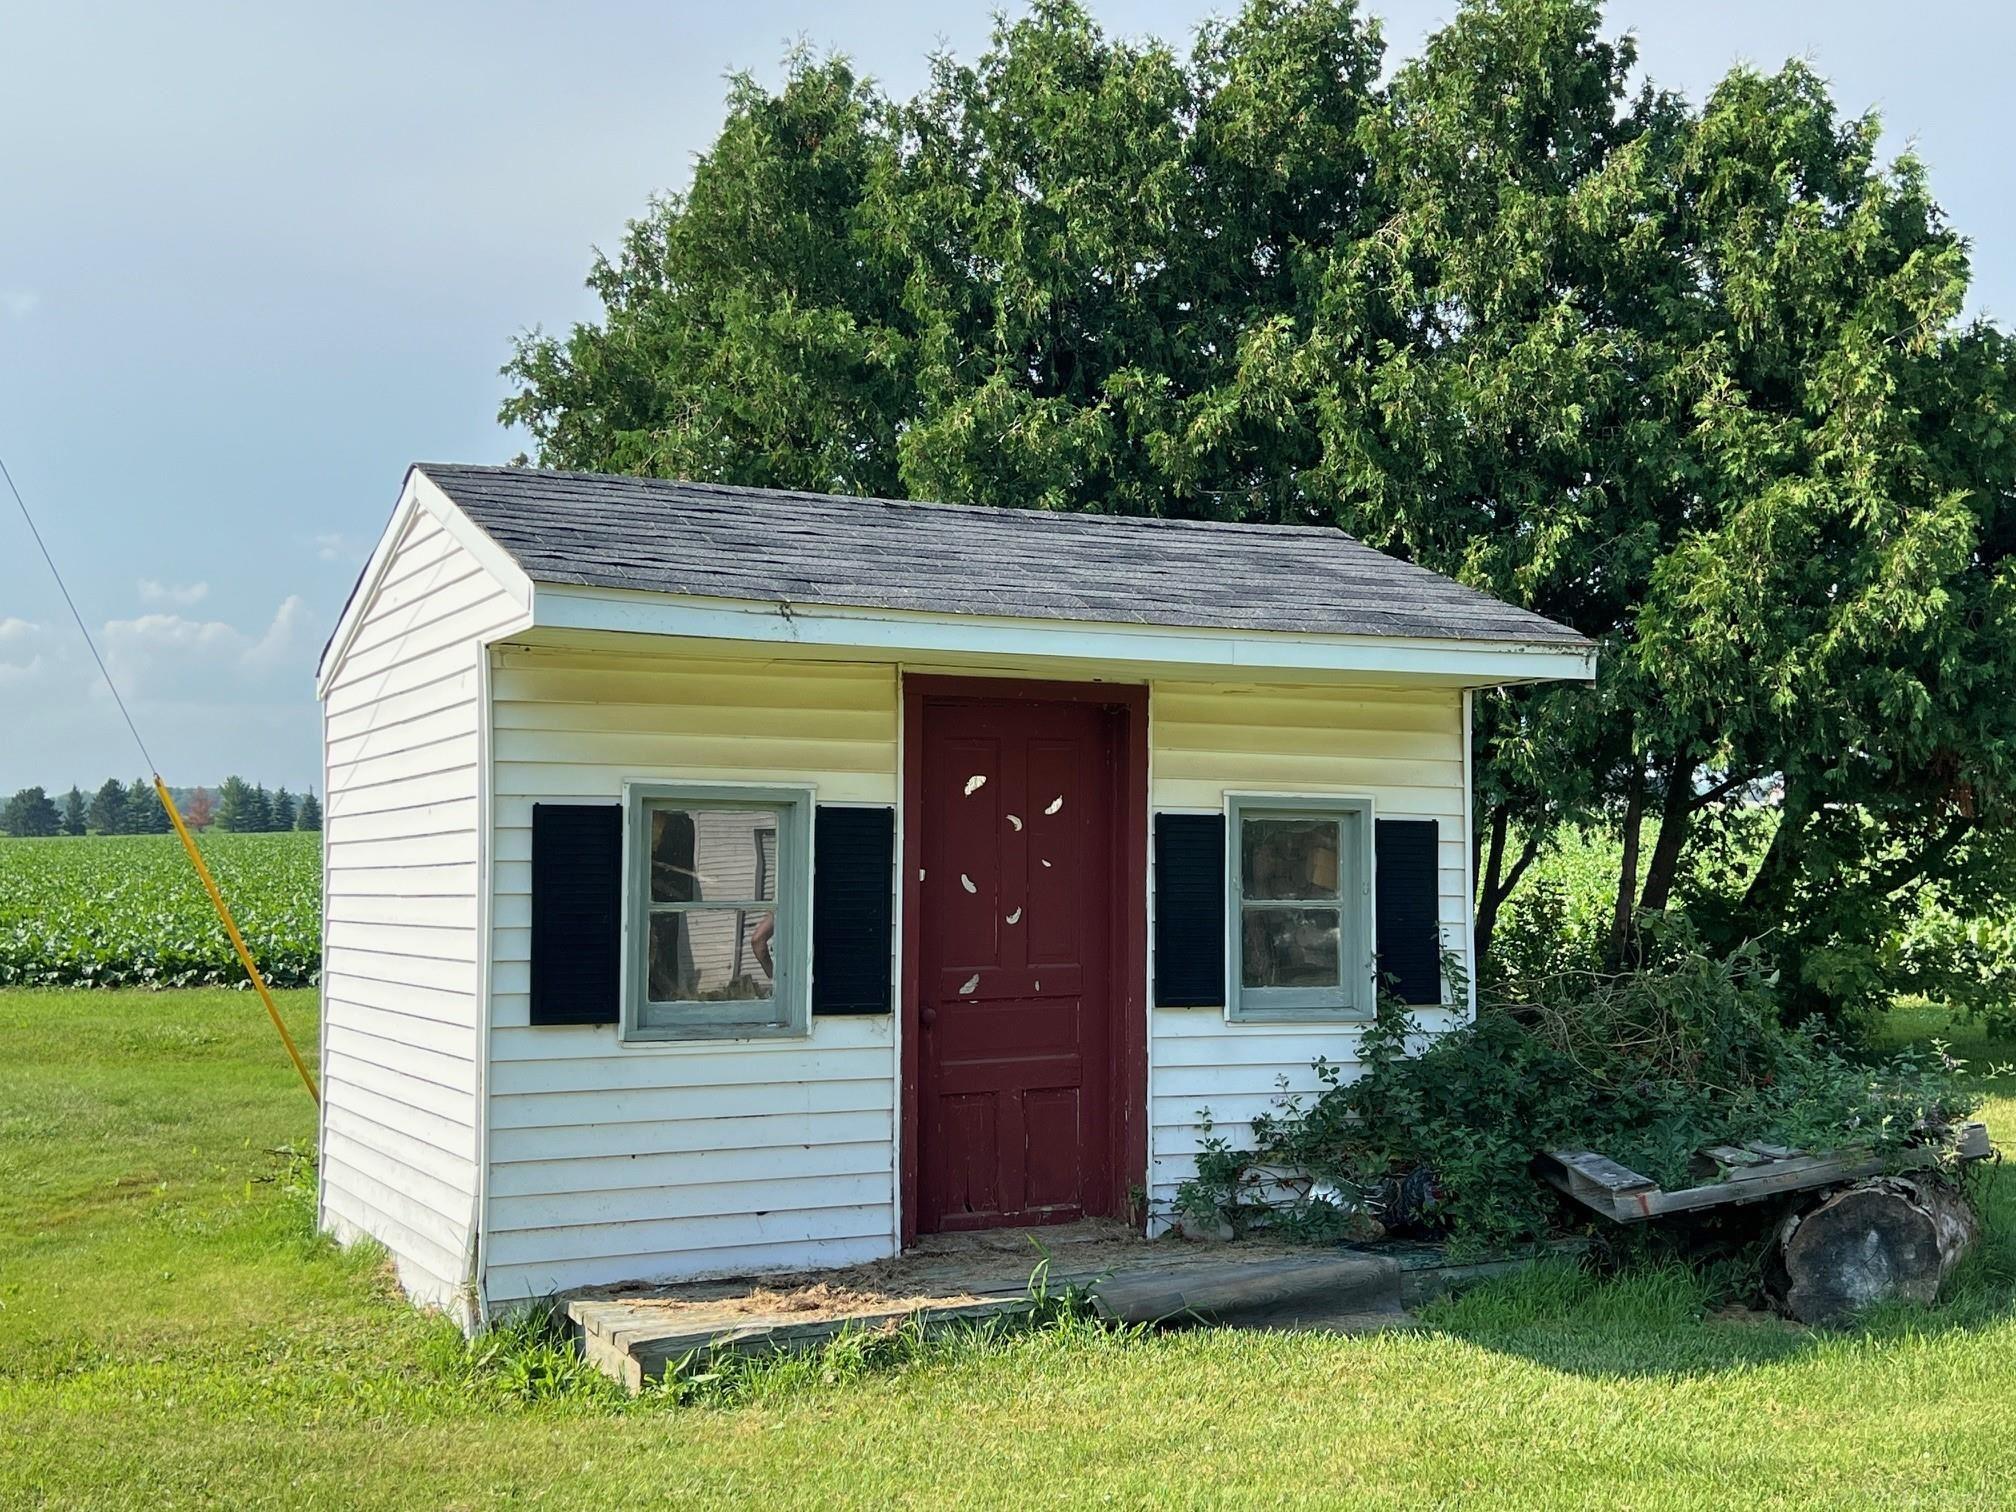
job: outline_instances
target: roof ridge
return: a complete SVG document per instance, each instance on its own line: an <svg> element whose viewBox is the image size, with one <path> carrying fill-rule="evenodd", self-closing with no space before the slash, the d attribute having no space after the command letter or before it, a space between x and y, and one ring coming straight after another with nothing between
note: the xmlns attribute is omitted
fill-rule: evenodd
<svg viewBox="0 0 2016 1512"><path fill-rule="evenodd" d="M1337 536L1372 551L1360 538L1333 525L1181 519L1161 516L1109 514L1085 510L1047 509L1035 506L964 504L941 500L897 499L876 495L858 495L612 473L498 464L441 463L418 462L412 466L423 473L448 472L514 478L557 478L668 489L687 489L730 496L753 494L771 498L820 501L846 505L875 505L906 510L1102 522L1135 527L1265 534ZM1399 558L1387 558L1407 566L1419 566Z"/></svg>

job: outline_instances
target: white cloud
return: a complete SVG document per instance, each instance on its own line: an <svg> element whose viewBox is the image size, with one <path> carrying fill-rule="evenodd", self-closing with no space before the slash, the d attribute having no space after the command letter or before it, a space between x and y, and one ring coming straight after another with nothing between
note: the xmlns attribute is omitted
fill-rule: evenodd
<svg viewBox="0 0 2016 1512"><path fill-rule="evenodd" d="M346 538L343 534L335 532L317 533L312 539L318 560L325 562L334 562L343 560L350 555Z"/></svg>
<svg viewBox="0 0 2016 1512"><path fill-rule="evenodd" d="M0 310L13 319L25 319L34 312L41 302L41 294L32 290L9 288L0 291Z"/></svg>
<svg viewBox="0 0 2016 1512"><path fill-rule="evenodd" d="M105 621L94 631L105 662L150 749L170 780L213 785L234 770L253 780L300 790L317 773L318 723L311 679L321 634L304 599L289 594L264 615L213 604L217 617L201 617L165 607ZM78 782L89 789L114 771L127 778L137 767L129 736L74 625L0 615L0 727L33 733L29 739L0 738L0 794L34 782L59 792ZM226 596L221 585L210 600Z"/></svg>
<svg viewBox="0 0 2016 1512"><path fill-rule="evenodd" d="M129 697L150 700L200 699L227 702L252 702L278 686L286 692L306 685L312 670L301 644L305 606L300 596L289 596L279 605L267 627L255 634L220 620L199 620L171 612L155 612L105 623L101 643L110 672Z"/></svg>
<svg viewBox="0 0 2016 1512"><path fill-rule="evenodd" d="M242 660L247 667L264 671L283 669L300 653L306 606L300 595L291 595L281 603L264 634L244 652Z"/></svg>
<svg viewBox="0 0 2016 1512"><path fill-rule="evenodd" d="M167 584L151 579L143 579L137 584L142 603L153 605L163 605L179 608L193 607L208 596L210 590L208 582L200 581L188 584Z"/></svg>
<svg viewBox="0 0 2016 1512"><path fill-rule="evenodd" d="M0 617L0 685L23 683L36 677L43 669L45 660L42 649L44 631L40 625L17 617Z"/></svg>

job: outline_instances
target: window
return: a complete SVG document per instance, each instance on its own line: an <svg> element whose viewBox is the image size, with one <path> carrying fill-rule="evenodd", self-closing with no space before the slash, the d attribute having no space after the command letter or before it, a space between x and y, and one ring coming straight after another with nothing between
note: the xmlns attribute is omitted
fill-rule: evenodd
<svg viewBox="0 0 2016 1512"><path fill-rule="evenodd" d="M1366 799L1234 797L1229 800L1227 860L1228 936L1228 1017L1237 1021L1370 1017L1374 1007L1370 931L1372 817Z"/></svg>
<svg viewBox="0 0 2016 1512"><path fill-rule="evenodd" d="M632 1039L740 1038L807 1033L811 793L801 790L631 783L626 790L625 1033Z"/></svg>

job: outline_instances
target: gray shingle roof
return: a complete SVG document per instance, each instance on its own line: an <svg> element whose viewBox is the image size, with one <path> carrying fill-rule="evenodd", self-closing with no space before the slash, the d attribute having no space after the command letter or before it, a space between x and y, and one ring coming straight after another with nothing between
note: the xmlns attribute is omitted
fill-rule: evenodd
<svg viewBox="0 0 2016 1512"><path fill-rule="evenodd" d="M1488 641L1573 649L1589 644L1577 632L1324 528L1163 521L1084 514L896 501L517 468L421 464L421 470L537 582L584 585L756 602L864 607L1106 623Z"/></svg>

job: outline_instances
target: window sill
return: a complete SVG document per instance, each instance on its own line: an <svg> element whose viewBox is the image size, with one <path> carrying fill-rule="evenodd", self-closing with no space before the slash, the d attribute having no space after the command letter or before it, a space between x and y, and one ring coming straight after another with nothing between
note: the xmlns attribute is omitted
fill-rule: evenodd
<svg viewBox="0 0 2016 1512"><path fill-rule="evenodd" d="M788 1040L810 1040L811 1026L794 1024L786 1025L756 1026L744 1025L701 1025L649 1028L631 1027L620 1033L619 1042L625 1046L674 1046L682 1044L716 1044Z"/></svg>
<svg viewBox="0 0 2016 1512"><path fill-rule="evenodd" d="M1271 1025L1294 1024L1317 1025L1369 1025L1376 1019L1376 1009L1355 1007L1276 1007L1246 1008L1228 1007L1224 1012L1225 1021L1230 1025Z"/></svg>

